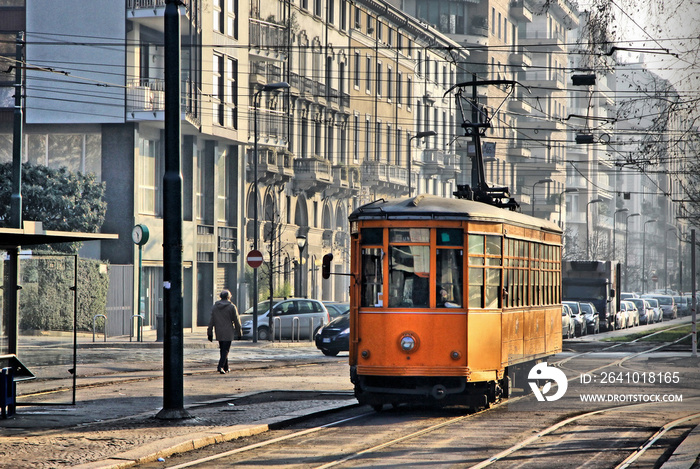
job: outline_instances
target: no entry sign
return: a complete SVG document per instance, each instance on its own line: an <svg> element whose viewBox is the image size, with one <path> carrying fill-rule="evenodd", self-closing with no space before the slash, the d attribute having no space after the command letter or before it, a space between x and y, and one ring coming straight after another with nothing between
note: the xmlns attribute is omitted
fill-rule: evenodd
<svg viewBox="0 0 700 469"><path fill-rule="evenodd" d="M261 266L263 262L263 257L262 253L258 250L252 250L246 255L246 260L248 265L253 268L257 268Z"/></svg>

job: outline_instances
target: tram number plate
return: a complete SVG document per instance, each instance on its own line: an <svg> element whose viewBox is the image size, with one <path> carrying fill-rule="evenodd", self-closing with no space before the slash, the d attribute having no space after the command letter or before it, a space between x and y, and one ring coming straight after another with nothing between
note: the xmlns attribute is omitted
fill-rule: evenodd
<svg viewBox="0 0 700 469"><path fill-rule="evenodd" d="M322 339L323 343L330 343L331 341L331 339L329 338L324 338Z"/></svg>

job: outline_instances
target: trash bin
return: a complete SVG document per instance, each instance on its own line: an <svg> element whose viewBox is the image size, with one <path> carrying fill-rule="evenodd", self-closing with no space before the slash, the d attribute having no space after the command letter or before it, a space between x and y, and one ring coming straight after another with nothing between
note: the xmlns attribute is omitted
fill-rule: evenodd
<svg viewBox="0 0 700 469"><path fill-rule="evenodd" d="M3 367L0 372L0 400L1 418L7 418L13 416L16 410L16 385L14 378L15 373L13 367Z"/></svg>
<svg viewBox="0 0 700 469"><path fill-rule="evenodd" d="M164 338L164 316L161 314L157 314L156 317L156 334L157 332L156 341L159 342L163 342Z"/></svg>

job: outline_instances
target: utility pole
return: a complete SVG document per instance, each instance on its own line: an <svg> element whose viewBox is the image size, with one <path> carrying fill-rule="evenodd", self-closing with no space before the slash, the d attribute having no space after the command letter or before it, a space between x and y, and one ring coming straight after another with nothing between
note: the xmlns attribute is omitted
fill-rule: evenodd
<svg viewBox="0 0 700 469"><path fill-rule="evenodd" d="M10 212L10 228L22 229L22 197L21 193L22 163L23 120L22 99L22 65L24 38L23 32L18 32L16 40L15 83L15 100L13 138L13 165L12 188ZM8 277L9 275L8 289L5 293L9 307L13 312L8 315L8 353L18 355L18 337L19 333L18 324L19 298L18 292L19 288L19 249L16 245L8 249L9 259Z"/></svg>
<svg viewBox="0 0 700 469"><path fill-rule="evenodd" d="M165 129L165 171L163 179L163 217L164 235L163 242L164 276L163 288L164 300L164 315L163 369L164 373L163 386L163 407L155 417L162 419L175 419L190 418L189 414L184 408L183 351L184 353L182 278L182 187L181 164L181 50L179 0L167 0L164 15L165 73L164 71L165 99L164 125Z"/></svg>

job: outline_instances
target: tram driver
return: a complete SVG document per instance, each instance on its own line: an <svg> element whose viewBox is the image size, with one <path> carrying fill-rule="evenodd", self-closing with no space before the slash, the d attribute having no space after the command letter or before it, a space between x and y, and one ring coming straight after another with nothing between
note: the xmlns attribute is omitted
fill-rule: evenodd
<svg viewBox="0 0 700 469"><path fill-rule="evenodd" d="M441 288L438 295L437 305L438 307L453 308L458 308L459 305L450 301L448 297L448 293L446 289Z"/></svg>

